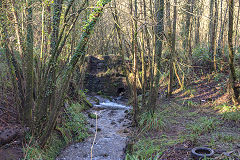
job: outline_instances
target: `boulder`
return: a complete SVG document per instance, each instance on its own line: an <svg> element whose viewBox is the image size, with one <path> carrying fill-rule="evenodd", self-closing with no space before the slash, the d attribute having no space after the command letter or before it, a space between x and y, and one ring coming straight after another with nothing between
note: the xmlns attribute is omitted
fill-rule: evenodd
<svg viewBox="0 0 240 160"><path fill-rule="evenodd" d="M8 128L10 129L7 129L1 132L0 135L0 145L3 145L8 143L12 141L18 136L18 132L17 130L13 128Z"/></svg>

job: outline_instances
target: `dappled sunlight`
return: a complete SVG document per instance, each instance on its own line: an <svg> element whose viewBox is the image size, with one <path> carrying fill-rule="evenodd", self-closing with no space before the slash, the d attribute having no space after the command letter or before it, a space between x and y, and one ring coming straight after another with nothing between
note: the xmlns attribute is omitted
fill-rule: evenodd
<svg viewBox="0 0 240 160"><path fill-rule="evenodd" d="M231 112L236 112L240 110L235 106L223 105L218 106L214 107L219 110L216 112L220 113Z"/></svg>
<svg viewBox="0 0 240 160"><path fill-rule="evenodd" d="M240 132L237 127L239 126L229 125L229 120L227 115L224 115L224 113L234 113L230 111L236 111L236 106L235 108L227 106L218 106L220 112L217 112L214 107L210 106L206 104L202 104L187 100L179 99L169 101L162 99L159 105L160 105L157 113L165 122L165 126L164 130L145 130L145 132L140 135L146 137L151 137L151 141L152 140L161 142L156 144L151 144L153 148L162 145L161 149L156 151L152 150L150 153L153 155L159 154L163 152L162 158L187 156L191 150L187 149L197 146L207 145L212 148L216 151L222 153L222 150L226 150L231 151L233 147L240 143ZM133 153L140 156L145 154L139 152L144 152L143 148L137 148L142 144L136 143L136 153L134 149ZM142 120L151 119L151 117L147 118L147 117L142 116ZM158 119L160 118L153 116Z"/></svg>
<svg viewBox="0 0 240 160"><path fill-rule="evenodd" d="M29 160L41 159L48 160L60 159L65 160L138 160L184 160L194 158L233 159L240 160L240 110L239 106L240 102L240 1L234 0L124 0L24 0L0 0L0 160L16 159ZM195 147L205 146L211 148L216 153L211 157L203 153L204 149L200 149L199 155L195 155Z"/></svg>

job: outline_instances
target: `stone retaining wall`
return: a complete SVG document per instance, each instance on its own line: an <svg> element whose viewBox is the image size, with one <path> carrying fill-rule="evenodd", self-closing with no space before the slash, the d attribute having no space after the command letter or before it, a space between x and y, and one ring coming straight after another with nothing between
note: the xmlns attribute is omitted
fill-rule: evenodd
<svg viewBox="0 0 240 160"><path fill-rule="evenodd" d="M115 96L123 95L127 96L127 88L126 77L123 76L121 67L122 63L120 59L120 57L114 56L106 56L100 57L98 58L93 56L89 56L87 59L88 63L87 69L84 82L84 88L88 90L91 93L106 94L104 95Z"/></svg>

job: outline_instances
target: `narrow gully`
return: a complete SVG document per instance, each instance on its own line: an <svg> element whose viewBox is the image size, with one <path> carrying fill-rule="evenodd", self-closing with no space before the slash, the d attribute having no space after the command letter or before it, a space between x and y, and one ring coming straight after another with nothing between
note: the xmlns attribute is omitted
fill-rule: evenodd
<svg viewBox="0 0 240 160"><path fill-rule="evenodd" d="M128 137L131 131L130 127L131 125L131 121L128 117L128 114L132 107L125 105L127 100L122 100L118 97L113 101L103 98L99 96L94 97L100 100L98 105L93 101L89 101L94 104L92 109L91 107L90 112L97 114L98 119L97 122L98 129L95 142L93 146L92 159L95 160L123 160L125 157L125 149L127 145ZM80 143L76 143L71 145L64 149L56 159L57 160L91 160L91 147L94 140L94 136L96 132L96 119L90 119L89 117L88 121L90 130L93 134L84 141Z"/></svg>

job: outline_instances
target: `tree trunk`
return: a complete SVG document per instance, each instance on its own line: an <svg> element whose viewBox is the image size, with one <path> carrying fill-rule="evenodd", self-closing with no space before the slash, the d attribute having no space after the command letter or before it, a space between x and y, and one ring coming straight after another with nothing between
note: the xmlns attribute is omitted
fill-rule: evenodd
<svg viewBox="0 0 240 160"><path fill-rule="evenodd" d="M211 20L209 25L210 29L209 27L210 34L209 32L210 36L210 45L209 52L211 56L211 66L212 70L216 71L217 70L216 59L216 34L218 19L218 5L217 0L215 0L215 2L216 3L212 4L212 9L216 8L215 9L215 13L213 18L213 20L211 15ZM210 14L213 14L213 12L212 10ZM213 1L210 2L213 3Z"/></svg>
<svg viewBox="0 0 240 160"><path fill-rule="evenodd" d="M177 0L174 0L174 6L173 25L173 29L170 39L171 37L171 39L170 43L171 41L170 57L169 72L169 76L168 91L168 96L169 98L172 94L173 78L174 78L173 65L175 58L175 50L176 34L176 28L177 12L177 7L176 9L177 4ZM170 22L170 19L169 20Z"/></svg>
<svg viewBox="0 0 240 160"><path fill-rule="evenodd" d="M123 46L123 36L121 32L121 26L118 13L117 8L116 1L114 0L113 3L114 7L114 11L112 13L115 24L116 32L117 30L118 41L120 56L121 56L122 66L123 74L125 75L127 84L128 86L129 91L133 90L132 89L132 87L129 80L129 73L127 69L127 65L125 61L125 56Z"/></svg>
<svg viewBox="0 0 240 160"><path fill-rule="evenodd" d="M235 50L233 51L236 51L239 46L238 42L237 44L237 38L239 41L238 30L239 21L240 9L240 0L239 0L238 7L239 5L238 9L237 18L236 16L237 20L236 26L235 37L235 44L234 42L235 46Z"/></svg>
<svg viewBox="0 0 240 160"><path fill-rule="evenodd" d="M145 108L146 104L146 95L145 97L147 86L148 86L147 81L147 77L146 73L147 67L146 62L147 64L145 57L145 55L149 55L148 56L150 55L150 43L148 30L147 25L147 17L146 2L147 1L143 0L143 12L145 13L143 13L145 25L144 23L144 29L143 34L144 34L142 38L143 38L143 43L142 60L142 86L143 90L142 99L142 107ZM147 53L145 54L145 52L147 49ZM146 48L145 46L146 43Z"/></svg>
<svg viewBox="0 0 240 160"><path fill-rule="evenodd" d="M167 97L170 97L172 94L173 72L173 53L172 46L173 48L172 43L173 38L172 35L171 22L171 18L170 11L171 13L170 6L170 0L167 0L166 5L166 10L167 26L167 40L169 45L168 46L170 51L169 56L169 71L168 84Z"/></svg>
<svg viewBox="0 0 240 160"><path fill-rule="evenodd" d="M232 99L233 103L236 105L240 104L239 103L239 91L237 87L236 86L236 79L237 81L234 65L234 57L233 40L233 22L234 4L234 0L229 0L229 25L228 36L229 54L229 63L230 73L229 77L230 85L230 92Z"/></svg>
<svg viewBox="0 0 240 160"><path fill-rule="evenodd" d="M153 59L154 63L153 68L154 66L153 81L152 89L150 92L149 103L148 105L150 110L153 115L154 112L156 107L156 103L158 96L159 83L160 75L160 67L162 51L162 45L164 26L164 0L156 0L155 5L155 12L156 18L155 16L156 21L155 30L155 51Z"/></svg>
<svg viewBox="0 0 240 160"><path fill-rule="evenodd" d="M14 26L16 34L18 46L18 50L21 56L23 57L23 52L24 54L25 49L22 37L22 28L21 28L17 12L17 9L15 7L15 0L11 0L12 11L14 20Z"/></svg>
<svg viewBox="0 0 240 160"><path fill-rule="evenodd" d="M212 34L213 20L213 14L214 0L210 0L209 16L210 19L209 24L209 30L208 43L211 44L211 34L212 36L211 32Z"/></svg>
<svg viewBox="0 0 240 160"><path fill-rule="evenodd" d="M49 67L49 72L48 70L46 71L41 83L40 94L37 101L37 115L36 113L37 119L36 117L37 122L35 124L37 129L38 127L38 132L41 132L43 126L39 125L41 124L44 125L45 121L46 121L49 114L49 109L51 110L55 105L55 100L56 74L56 70L57 64L53 64L57 62L57 52L59 44L57 44L59 40L58 38L59 32L60 18L62 9L62 0L55 0L53 4L53 8L52 27L50 43L50 54L51 56L49 64L52 67Z"/></svg>
<svg viewBox="0 0 240 160"><path fill-rule="evenodd" d="M32 122L32 109L34 104L33 97L33 57L33 36L32 17L33 16L32 9L32 0L28 0L27 3L27 40L26 47L25 62L26 70L25 68L26 74L26 103L24 107L23 105L23 111L24 111L23 115L24 115L24 123L30 126Z"/></svg>
<svg viewBox="0 0 240 160"><path fill-rule="evenodd" d="M216 41L217 38L216 38L218 26L218 0L215 0L215 10L214 23L213 30L214 28L213 32L213 35L211 36L215 37L212 39L214 39L212 44L214 45L213 48L214 52L213 50L213 57L214 65L213 67L215 72L217 72L217 63L216 58L217 54Z"/></svg>
<svg viewBox="0 0 240 160"><path fill-rule="evenodd" d="M224 18L222 17L223 11L223 0L221 0L220 9L221 7L221 14L220 18L221 22L220 25L221 23L219 35L218 46L217 52L221 57L220 64L221 62L220 71L223 71L224 59L224 55L223 51L224 53L225 43L223 42L224 38L224 31L226 20L227 13L228 7L228 2L227 5L226 10L224 14Z"/></svg>
<svg viewBox="0 0 240 160"><path fill-rule="evenodd" d="M188 61L189 59L189 64L193 63L192 62L192 50L191 41L192 33L191 35L192 29L192 17L194 5L194 0L188 0L187 6L186 21L186 31L185 40L184 45L185 43L185 48L183 49L186 49L187 55Z"/></svg>
<svg viewBox="0 0 240 160"><path fill-rule="evenodd" d="M0 29L2 32L2 38L3 42L1 44L5 51L8 63L9 69L11 71L11 75L16 83L17 87L17 92L19 96L20 102L18 110L19 110L20 118L22 121L24 116L23 113L23 106L25 106L25 100L23 84L23 80L24 80L22 71L19 64L16 59L12 51L13 50L10 50L9 37L7 29L7 18L6 14L7 2L5 1L0 1Z"/></svg>
<svg viewBox="0 0 240 160"><path fill-rule="evenodd" d="M56 120L59 114L60 109L63 103L64 98L64 94L68 87L68 83L72 73L74 70L76 65L80 58L83 58L85 55L85 50L87 43L97 21L102 14L103 13L103 9L106 4L110 2L109 0L100 0L97 2L97 6L90 15L88 21L87 20L85 27L84 25L85 30L82 34L79 43L78 43L76 48L70 61L67 65L64 71L64 73L61 79L59 80L61 88L59 89L59 93L63 93L58 97L57 98L55 107L51 110L49 118L43 131L44 131L40 136L39 140L40 142L40 146L44 146L50 134L56 123Z"/></svg>
<svg viewBox="0 0 240 160"><path fill-rule="evenodd" d="M138 124L137 121L138 108L137 91L137 54L138 50L137 37L138 33L137 22L137 15L138 9L137 11L138 7L137 4L137 0L134 0L134 10L135 8L134 13L134 36L133 43L134 47L133 58L133 64L134 62L133 71L134 76L133 83L133 108L134 114L133 112L134 116L133 115L134 124L136 125Z"/></svg>
<svg viewBox="0 0 240 160"><path fill-rule="evenodd" d="M200 28L200 21L202 13L202 6L201 6L197 9L197 13L198 13L195 19L196 19L195 25L196 23L195 28L195 47L198 47L200 42L200 30L199 32Z"/></svg>

